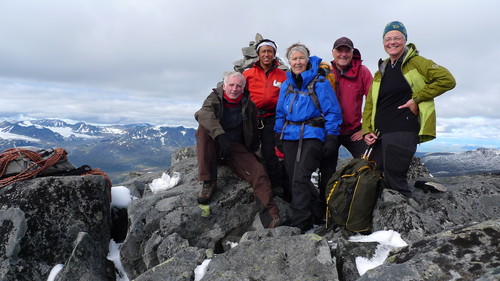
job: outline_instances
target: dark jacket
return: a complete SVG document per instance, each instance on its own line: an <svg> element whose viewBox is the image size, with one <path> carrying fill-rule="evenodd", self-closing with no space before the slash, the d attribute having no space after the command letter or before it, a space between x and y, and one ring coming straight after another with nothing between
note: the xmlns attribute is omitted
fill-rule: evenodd
<svg viewBox="0 0 500 281"><path fill-rule="evenodd" d="M223 98L223 92L222 84L213 90L205 100L200 110L195 113L195 118L202 127L206 129L209 135L215 140L218 135L225 134L225 131L220 122L224 111ZM258 144L256 139L257 135L257 129L256 108L254 103L249 99L247 90L245 90L241 102L242 104L243 128L245 143L246 147L251 151L255 151Z"/></svg>

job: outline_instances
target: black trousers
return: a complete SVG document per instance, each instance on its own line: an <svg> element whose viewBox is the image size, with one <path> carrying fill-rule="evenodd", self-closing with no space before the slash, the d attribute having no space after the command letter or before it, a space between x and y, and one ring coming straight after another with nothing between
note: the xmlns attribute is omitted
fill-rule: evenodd
<svg viewBox="0 0 500 281"><path fill-rule="evenodd" d="M271 183L274 188L279 186L284 187L284 181L285 181L279 161L275 151L275 131L274 133L275 116L269 116L261 120L263 127L258 130L260 141L261 139L261 152L264 159L265 166L269 176Z"/></svg>
<svg viewBox="0 0 500 281"><path fill-rule="evenodd" d="M402 131L394 132L382 134L378 141L375 143L372 154L370 158L376 162L378 167L382 170L386 184L392 189L396 190L407 197L411 197L412 193L412 189L408 184L407 175L412 159L416 151L419 140L418 136L418 132Z"/></svg>
<svg viewBox="0 0 500 281"><path fill-rule="evenodd" d="M285 163L289 178L292 195L291 206L292 210L291 219L291 225L301 228L303 231L311 229L316 219L321 219L323 215L318 205L319 192L311 181L311 175L319 167L321 158L321 153L324 143L317 139L304 139L302 145L300 158L297 162L297 153L299 146L299 141L283 141L283 146L285 158Z"/></svg>

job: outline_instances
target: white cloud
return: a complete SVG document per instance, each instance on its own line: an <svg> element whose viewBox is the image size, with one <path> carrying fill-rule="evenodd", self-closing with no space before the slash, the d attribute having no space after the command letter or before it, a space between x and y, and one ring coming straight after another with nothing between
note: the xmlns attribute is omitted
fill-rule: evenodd
<svg viewBox="0 0 500 281"><path fill-rule="evenodd" d="M439 151L444 152L457 152L470 150L471 148L480 147L500 149L500 118L489 118L477 116L465 118L458 117L452 118L438 118L437 137L435 140L421 144L418 148L418 151L423 152Z"/></svg>
<svg viewBox="0 0 500 281"><path fill-rule="evenodd" d="M479 118L482 123L467 127L468 133L479 136L484 134L498 136L499 126L489 126L500 118L500 99L496 98L500 88L500 80L495 77L500 71L500 51L497 47L499 38L491 33L500 23L497 13L500 2L491 0L478 3L463 0L421 1L411 3L404 1L353 1L347 6L340 6L333 2L312 0L304 6L304 2L255 0L251 3L224 0L204 1L119 0L101 1L93 0L47 1L19 0L0 3L0 101L0 117L24 116L37 118L52 117L106 123L146 122L150 123L197 126L192 114L200 107L203 100L220 79L223 72L232 69L234 62L242 57L241 48L247 46L257 32L276 41L279 47L278 53L283 57L287 46L298 41L306 44L314 54L330 62L332 42L340 36L349 36L361 52L365 64L374 73L379 58L387 57L381 44L382 30L386 23L393 20L403 20L408 30L408 40L416 44L422 55L448 68L457 79L457 88L436 99L438 118L461 118L469 124L468 118ZM444 127L451 135L463 132L453 124ZM490 128L485 132L476 128Z"/></svg>

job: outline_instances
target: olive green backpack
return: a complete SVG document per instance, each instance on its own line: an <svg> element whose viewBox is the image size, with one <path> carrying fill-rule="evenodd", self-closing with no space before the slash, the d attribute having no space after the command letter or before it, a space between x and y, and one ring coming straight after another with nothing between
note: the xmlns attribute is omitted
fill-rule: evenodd
<svg viewBox="0 0 500 281"><path fill-rule="evenodd" d="M371 230L372 226L372 213L380 193L383 187L383 183L380 172L376 167L376 162L368 160L367 153L360 159L353 159L341 169L332 175L326 187L327 217L327 221L331 220L336 224L344 227L348 230L356 232L366 232Z"/></svg>

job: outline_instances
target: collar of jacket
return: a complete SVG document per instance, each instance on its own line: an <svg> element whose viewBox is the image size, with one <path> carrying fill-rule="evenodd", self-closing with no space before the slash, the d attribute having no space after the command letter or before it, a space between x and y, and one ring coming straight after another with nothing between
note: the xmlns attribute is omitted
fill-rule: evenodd
<svg viewBox="0 0 500 281"><path fill-rule="evenodd" d="M415 44L411 43L409 43L405 46L405 50L401 57L403 57L402 64L403 65L410 59L415 56L419 54L418 50L416 48ZM388 58L384 60L380 59L379 60L378 64L379 70L382 75L383 76L388 63L390 63L390 58Z"/></svg>
<svg viewBox="0 0 500 281"><path fill-rule="evenodd" d="M298 90L302 91L306 91L307 86L316 76L318 72L319 64L321 63L322 59L316 56L310 56L308 66L306 70L300 74L303 80L302 86ZM286 74L292 84L297 88L298 88L296 84L295 83L292 72L291 70L286 73Z"/></svg>
<svg viewBox="0 0 500 281"><path fill-rule="evenodd" d="M274 58L271 68L265 73L267 73L280 66L279 62L275 59ZM253 65L253 67L258 68L264 71L263 67L260 64L260 60L257 60Z"/></svg>
<svg viewBox="0 0 500 281"><path fill-rule="evenodd" d="M362 63L361 55L358 49L355 48L353 52L353 56L350 64L348 67L347 71L342 71L337 68L336 65L335 60L331 61L332 69L334 71L335 71L336 76L343 76L347 78L355 78L358 74L360 67Z"/></svg>
<svg viewBox="0 0 500 281"><path fill-rule="evenodd" d="M224 92L223 88L223 84L222 82L217 85L217 88L213 89L213 93L214 91L217 95L222 105L224 97L223 96ZM250 100L249 97L249 92L246 88L245 90L244 88L243 97L241 100L242 105L246 105L246 103Z"/></svg>

